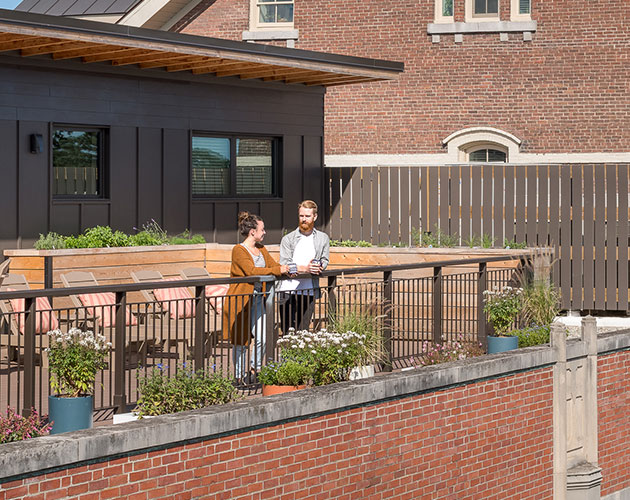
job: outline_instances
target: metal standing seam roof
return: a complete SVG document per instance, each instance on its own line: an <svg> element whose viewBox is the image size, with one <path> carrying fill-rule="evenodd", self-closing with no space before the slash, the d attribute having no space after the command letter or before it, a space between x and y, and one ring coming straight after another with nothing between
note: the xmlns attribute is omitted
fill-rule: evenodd
<svg viewBox="0 0 630 500"><path fill-rule="evenodd" d="M0 52L18 51L22 57L49 56L54 60L79 59L85 64L109 62L113 66L137 65L141 69L163 69L168 72L189 71L195 74L213 74L218 77L238 77L242 79L260 79L264 81L280 81L290 84L328 86L396 79L404 69L404 63L295 49L212 38L68 18L0 9Z"/></svg>
<svg viewBox="0 0 630 500"><path fill-rule="evenodd" d="M15 11L62 16L104 15L124 14L132 10L142 0L23 0L15 9Z"/></svg>

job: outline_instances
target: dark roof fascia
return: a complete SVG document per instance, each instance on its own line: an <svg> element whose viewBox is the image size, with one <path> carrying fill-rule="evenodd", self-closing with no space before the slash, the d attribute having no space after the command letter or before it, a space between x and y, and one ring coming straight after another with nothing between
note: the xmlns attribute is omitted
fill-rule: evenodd
<svg viewBox="0 0 630 500"><path fill-rule="evenodd" d="M269 45L221 39L114 24L78 19L25 12L0 9L0 29L3 23L18 25L31 28L47 28L79 33L87 35L92 34L134 39L149 42L161 43L215 50L222 50L252 55L269 56L320 63L333 64L369 69L397 72L404 72L404 63L391 61L288 48Z"/></svg>

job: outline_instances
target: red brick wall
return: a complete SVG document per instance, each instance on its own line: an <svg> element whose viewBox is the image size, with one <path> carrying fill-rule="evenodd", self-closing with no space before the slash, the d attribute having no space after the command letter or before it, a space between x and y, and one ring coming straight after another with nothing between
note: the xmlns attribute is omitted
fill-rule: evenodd
<svg viewBox="0 0 630 500"><path fill-rule="evenodd" d="M630 388L629 384L630 376L630 351L623 351L607 356L600 356L598 360L598 385L599 465L602 469L603 478L601 492L603 496L630 487L630 410Z"/></svg>
<svg viewBox="0 0 630 500"><path fill-rule="evenodd" d="M628 59L630 28L627 17L627 0L601 2L532 0L532 18L539 23L532 42L523 42L522 34L509 34L509 42L499 42L499 33L464 35L463 44L455 44L453 35L443 35L440 43L433 44L426 28L434 16L434 0L385 2L381 0L330 0L323 5L319 0L295 0L295 26L299 31L298 48L401 61L405 62L405 72L398 81L329 88L326 101L326 153L442 153L441 140L454 131L473 126L491 126L510 132L523 140L522 153L544 153L627 152L630 148L630 65ZM184 32L241 40L243 30L249 29L249 0L218 0L209 7L207 2L176 27ZM463 20L463 0L455 0L455 20ZM501 0L502 20L509 20L509 0Z"/></svg>
<svg viewBox="0 0 630 500"><path fill-rule="evenodd" d="M198 443L113 460L4 484L0 496L3 500L13 498L46 499L69 497L81 499L213 498L246 499L284 498L332 498L340 500L366 498L396 499L409 498L503 499L510 498L539 500L552 498L552 370L547 368L441 391L251 431Z"/></svg>

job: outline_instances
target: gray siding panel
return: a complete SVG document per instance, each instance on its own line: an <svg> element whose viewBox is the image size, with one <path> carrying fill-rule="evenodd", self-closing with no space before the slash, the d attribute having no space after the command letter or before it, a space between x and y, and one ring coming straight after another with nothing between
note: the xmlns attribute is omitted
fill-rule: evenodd
<svg viewBox="0 0 630 500"><path fill-rule="evenodd" d="M164 227L168 228L170 232L177 233L181 232L189 227L189 216L190 196L188 159L190 146L188 132L184 130L165 129L164 133L163 152L164 157L163 180L163 209Z"/></svg>
<svg viewBox="0 0 630 500"><path fill-rule="evenodd" d="M81 222L81 205L76 204L54 203L51 207L51 223L50 230L65 235L82 233Z"/></svg>
<svg viewBox="0 0 630 500"><path fill-rule="evenodd" d="M0 134L3 144L5 143L10 147L3 147L2 160L2 182L0 182L0 214L2 214L2 222L0 225L0 245L4 247L14 245L18 234L17 225L17 210L18 202L16 186L18 169L17 158L17 123L14 121L0 121Z"/></svg>
<svg viewBox="0 0 630 500"><path fill-rule="evenodd" d="M22 238L24 248L31 246L40 233L46 233L48 229L49 197L48 139L49 129L47 123L37 122L21 122L19 126L18 156L19 166L18 190L19 196L19 224L18 231ZM37 154L30 154L30 134L42 134L45 139L44 144L44 152Z"/></svg>
<svg viewBox="0 0 630 500"><path fill-rule="evenodd" d="M109 131L109 159L109 185L116 189L110 189L111 211L111 227L130 233L136 224L137 218L136 204L137 180L136 170L137 156L136 129L128 127L112 127Z"/></svg>
<svg viewBox="0 0 630 500"><path fill-rule="evenodd" d="M138 212L136 224L138 228L152 219L163 225L162 213L162 130L153 128L138 128L138 189L137 200Z"/></svg>

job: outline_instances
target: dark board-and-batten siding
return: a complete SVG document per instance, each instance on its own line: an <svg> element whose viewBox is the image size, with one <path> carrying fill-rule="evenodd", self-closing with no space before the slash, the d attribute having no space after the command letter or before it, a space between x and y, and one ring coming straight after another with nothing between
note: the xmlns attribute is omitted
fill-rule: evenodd
<svg viewBox="0 0 630 500"><path fill-rule="evenodd" d="M0 142L2 146L0 194L0 248L30 247L40 232L55 231L65 234L77 233L100 223L129 232L153 218L172 234L188 229L203 234L209 242L233 243L237 241L236 216L239 210L247 209L261 214L266 223L268 243L278 243L284 230L296 225L296 205L304 196L323 202L323 111L324 91L320 88L214 78L156 71L150 75L131 68L113 68L103 65L84 66L71 62L54 62L46 58L26 60L6 55L0 57ZM271 199L192 199L190 185L190 138L194 131L215 133L246 134L280 137L281 168L278 183L279 197ZM51 196L51 162L50 139L53 124L97 126L108 129L108 198L101 200L53 200ZM43 134L45 148L42 154L30 154L29 139L31 134Z"/></svg>

